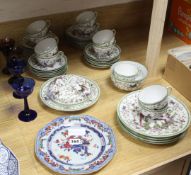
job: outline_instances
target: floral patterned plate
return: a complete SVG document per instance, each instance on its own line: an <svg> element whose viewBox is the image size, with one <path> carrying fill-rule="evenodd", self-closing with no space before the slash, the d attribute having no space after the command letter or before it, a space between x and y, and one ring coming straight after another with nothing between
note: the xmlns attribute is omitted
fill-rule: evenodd
<svg viewBox="0 0 191 175"><path fill-rule="evenodd" d="M76 111L84 109L89 107L96 103L100 95L100 91L99 87L97 83L82 76L67 74L68 75L64 75L56 77L55 77L45 82L42 86L40 92L40 97L43 103L49 107L53 109L59 110L62 111Z"/></svg>
<svg viewBox="0 0 191 175"><path fill-rule="evenodd" d="M119 124L123 131L124 131L129 134L129 135L137 140L147 143L152 144L160 145L173 143L178 141L183 138L186 133L185 132L181 134L176 137L169 139L156 140L154 139L149 138L145 138L132 132L126 128L124 124L121 122L120 122L119 118L117 119Z"/></svg>
<svg viewBox="0 0 191 175"><path fill-rule="evenodd" d="M132 93L131 93L122 98L122 99L119 104L117 109L117 113L120 120L126 127L127 128L135 133L150 137L157 138L166 138L176 136L180 134L185 132L188 128L190 124L190 114L186 106L181 102L174 97L169 95L169 99L167 111L159 118L158 119L154 119L149 116L145 116L141 113L141 109L138 104L138 96L140 92L141 91L137 91Z"/></svg>
<svg viewBox="0 0 191 175"><path fill-rule="evenodd" d="M35 149L36 155L41 162L49 168L56 172L63 174L87 174L95 172L99 170L109 163L113 157L116 151L116 147L115 138L112 129L106 124L90 116L86 115L81 115L79 116L64 116L56 119L49 123L43 128L39 131L37 136Z"/></svg>
<svg viewBox="0 0 191 175"><path fill-rule="evenodd" d="M0 175L17 175L21 174L19 172L19 164L17 159L13 153L5 146L1 143L1 140L0 143Z"/></svg>

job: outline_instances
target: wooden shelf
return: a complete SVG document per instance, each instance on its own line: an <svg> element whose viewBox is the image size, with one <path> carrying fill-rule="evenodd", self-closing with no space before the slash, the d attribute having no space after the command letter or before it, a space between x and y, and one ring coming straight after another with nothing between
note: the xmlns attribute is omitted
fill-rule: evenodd
<svg viewBox="0 0 191 175"><path fill-rule="evenodd" d="M169 145L157 146L143 143L135 140L121 130L116 121L116 108L119 101L127 92L121 91L115 88L112 84L110 78L110 70L100 70L91 68L85 65L82 60L82 51L78 49L72 48L65 43L62 43L62 47L59 48L64 51L68 58L69 64L69 69L68 73L78 74L86 76L96 81L99 85L101 89L101 96L97 104L83 111L69 113L52 110L44 106L39 99L39 91L42 81L36 79L36 86L33 93L29 98L30 107L38 112L38 117L35 121L28 123L20 122L17 118L18 113L23 109L23 100L17 100L12 97L12 91L7 82L8 76L0 74L0 111L1 115L0 120L0 137L4 143L6 145L11 148L18 158L20 162L21 175L28 175L30 171L30 175L48 175L55 174L39 162L35 156L34 149L34 145L37 133L39 129L52 120L62 115L81 114L86 114L94 116L105 122L111 126L115 132L117 144L117 153L112 161L104 168L95 174L102 175L108 174L113 175L119 174L122 175L130 175L141 174L158 167L167 163L185 156L191 154L191 128L184 138L178 143ZM133 28L126 30L118 30L117 35L117 42L122 49L121 60L134 60L143 63L145 62L145 56L147 45L148 29L138 28ZM168 33L164 36L160 58L159 71L160 77L153 80L149 79L144 83L143 87L151 84L158 83L166 85L170 85L162 79L162 73L167 55L167 50L172 47L183 45L183 42L179 40L172 35ZM174 89L173 90L173 94L185 102L189 109L191 109L191 103L187 100ZM3 68L3 58L1 55L0 60L0 64ZM31 76L31 75L25 72L25 76Z"/></svg>

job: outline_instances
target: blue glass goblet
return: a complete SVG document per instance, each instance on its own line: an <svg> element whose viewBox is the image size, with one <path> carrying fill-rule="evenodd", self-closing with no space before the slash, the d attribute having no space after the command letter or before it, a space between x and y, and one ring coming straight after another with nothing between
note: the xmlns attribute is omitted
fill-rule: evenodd
<svg viewBox="0 0 191 175"><path fill-rule="evenodd" d="M17 78L17 79L13 81L11 85L14 90L16 94L24 99L24 110L20 112L18 116L21 121L25 122L29 122L33 120L37 117L37 115L36 111L29 109L29 107L28 103L27 98L33 91L35 85L35 81L31 78Z"/></svg>
<svg viewBox="0 0 191 175"><path fill-rule="evenodd" d="M2 72L5 74L10 74L7 66L8 62L9 55L13 49L15 45L15 41L12 39L7 37L5 38L0 40L0 49L5 57L6 59L6 66L7 67L3 68Z"/></svg>

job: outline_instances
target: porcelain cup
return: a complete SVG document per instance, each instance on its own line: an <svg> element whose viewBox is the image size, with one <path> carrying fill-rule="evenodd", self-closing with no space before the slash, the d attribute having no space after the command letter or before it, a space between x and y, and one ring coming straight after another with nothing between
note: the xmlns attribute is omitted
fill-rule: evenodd
<svg viewBox="0 0 191 175"><path fill-rule="evenodd" d="M110 52L112 52L113 49L116 42L115 38L115 34L116 32L113 28L113 30L106 29L104 30L99 31L95 34L94 35L92 39L93 43L93 48L94 50L97 54L99 56L106 54Z"/></svg>
<svg viewBox="0 0 191 175"><path fill-rule="evenodd" d="M53 38L47 38L42 40L38 43L37 44L34 49L36 56L37 57L43 59L43 58L46 59L52 57L56 54L57 54L58 50L58 48L56 40Z"/></svg>
<svg viewBox="0 0 191 175"><path fill-rule="evenodd" d="M143 110L144 111L156 112L160 113L160 112L165 110L167 108L168 104L168 97L170 94L172 89L171 87L167 87L160 85L152 85L147 87L142 90L141 91L138 97L138 101L140 106Z"/></svg>
<svg viewBox="0 0 191 175"><path fill-rule="evenodd" d="M58 51L54 56L47 58L36 57L37 60L39 64L43 65L41 66L49 67L53 66L57 61L60 57L58 56L60 55L62 51Z"/></svg>
<svg viewBox="0 0 191 175"><path fill-rule="evenodd" d="M76 17L76 22L78 26L83 28L84 27L93 27L95 25L97 16L97 12L93 11L85 11L81 13Z"/></svg>
<svg viewBox="0 0 191 175"><path fill-rule="evenodd" d="M115 78L120 81L131 82L135 81L136 76L138 75L139 71L138 67L134 64L126 63L122 62L118 62L116 63L111 67L112 73Z"/></svg>
<svg viewBox="0 0 191 175"><path fill-rule="evenodd" d="M50 21L48 20L44 21L46 20L37 20L39 21L35 21L28 26L26 30L26 37L33 39L35 38L42 37L46 35L49 29L50 25Z"/></svg>

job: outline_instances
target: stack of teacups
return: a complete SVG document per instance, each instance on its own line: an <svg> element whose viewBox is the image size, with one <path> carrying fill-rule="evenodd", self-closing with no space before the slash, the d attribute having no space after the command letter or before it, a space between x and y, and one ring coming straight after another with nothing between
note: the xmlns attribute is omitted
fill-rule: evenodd
<svg viewBox="0 0 191 175"><path fill-rule="evenodd" d="M119 61L120 57L121 49L116 45L116 41L115 37L116 31L114 30L106 29L104 30L99 31L93 36L92 41L93 43L90 44L85 47L84 51L85 61L90 65L94 67L101 68L107 68L109 67L116 62Z"/></svg>
<svg viewBox="0 0 191 175"><path fill-rule="evenodd" d="M66 30L66 35L69 41L74 44L82 48L84 48L84 46L91 42L92 36L97 32L99 28L99 24L96 22L97 16L97 12L93 11L85 11L81 13L76 17L76 23L70 27Z"/></svg>
<svg viewBox="0 0 191 175"><path fill-rule="evenodd" d="M32 48L40 41L46 38L50 37L55 38L58 43L58 37L53 33L49 30L50 26L50 21L46 20L48 21L42 20L37 20L39 21L35 21L29 25L26 29L26 30L25 34L23 38L23 46L27 47L28 48Z"/></svg>
<svg viewBox="0 0 191 175"><path fill-rule="evenodd" d="M171 91L171 88L160 85L153 85L145 88L141 90L130 93L124 97L123 97L118 106L117 112L117 116L119 124L123 129L123 130L136 139L140 140L147 143L156 144L168 144L180 140L185 134L189 127L190 123L190 113L186 106L180 101L174 97L170 95Z"/></svg>
<svg viewBox="0 0 191 175"><path fill-rule="evenodd" d="M46 79L59 75L63 74L66 72L67 68L67 59L63 52L58 50L58 48L56 40L53 38L47 38L43 40L42 40L36 45L34 49L35 53L29 58L28 62L30 71L36 75L37 76Z"/></svg>
<svg viewBox="0 0 191 175"><path fill-rule="evenodd" d="M111 80L113 81L114 85L120 89L128 91L132 91L138 89L147 76L148 72L145 66L139 63L131 61L121 61L112 65L111 70Z"/></svg>

